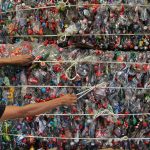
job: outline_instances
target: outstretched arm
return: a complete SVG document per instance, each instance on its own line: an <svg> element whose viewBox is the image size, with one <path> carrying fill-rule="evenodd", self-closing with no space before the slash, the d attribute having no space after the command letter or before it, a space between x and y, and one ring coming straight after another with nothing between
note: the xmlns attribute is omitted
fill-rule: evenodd
<svg viewBox="0 0 150 150"><path fill-rule="evenodd" d="M68 94L64 96L60 98L59 98L46 102L31 104L24 106L20 107L14 106L7 106L5 109L4 113L1 118L0 121L2 121L12 119L23 118L29 116L33 116L38 115L42 113L44 113L53 109L59 106L64 105L70 105L76 102L76 96L74 95Z"/></svg>
<svg viewBox="0 0 150 150"><path fill-rule="evenodd" d="M19 56L15 56L8 58L0 58L0 65L7 65L5 64L11 65L9 64L14 65L26 65L28 63L32 62L34 58L33 56L29 55L23 55Z"/></svg>

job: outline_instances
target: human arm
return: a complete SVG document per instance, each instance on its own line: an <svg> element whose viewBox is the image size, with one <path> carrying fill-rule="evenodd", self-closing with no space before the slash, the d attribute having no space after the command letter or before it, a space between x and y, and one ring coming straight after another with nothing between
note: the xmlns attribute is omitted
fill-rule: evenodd
<svg viewBox="0 0 150 150"><path fill-rule="evenodd" d="M30 55L22 55L20 56L13 56L9 58L0 58L0 65L24 65L33 61L34 57Z"/></svg>
<svg viewBox="0 0 150 150"><path fill-rule="evenodd" d="M64 96L60 98L59 98L46 102L31 104L24 106L20 107L16 106L8 106L6 107L4 112L1 118L0 117L0 121L8 120L10 119L23 118L29 116L33 116L38 115L42 113L44 113L53 109L59 106L64 105L70 105L76 102L76 98L77 99L75 95L68 94Z"/></svg>

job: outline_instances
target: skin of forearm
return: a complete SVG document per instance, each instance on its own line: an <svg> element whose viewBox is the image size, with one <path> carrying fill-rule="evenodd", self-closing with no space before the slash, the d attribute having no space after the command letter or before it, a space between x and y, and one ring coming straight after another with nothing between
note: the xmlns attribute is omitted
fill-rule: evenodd
<svg viewBox="0 0 150 150"><path fill-rule="evenodd" d="M11 58L0 58L0 65L4 65L12 63L11 62Z"/></svg>
<svg viewBox="0 0 150 150"><path fill-rule="evenodd" d="M24 106L20 109L22 109L21 112L21 114L24 115L20 117L33 116L38 115L42 113L44 113L53 109L61 105L63 105L63 103L62 99L58 98L47 102L41 103L37 103Z"/></svg>
<svg viewBox="0 0 150 150"><path fill-rule="evenodd" d="M19 65L23 64L23 65L27 63L32 62L34 58L32 57L34 56L26 55L22 55L20 56L15 56L8 58L0 58L0 65L4 65L8 64L9 65L10 64L15 65Z"/></svg>
<svg viewBox="0 0 150 150"><path fill-rule="evenodd" d="M8 120L10 119L23 118L29 116L33 116L38 115L42 113L44 113L53 109L64 104L63 99L59 98L46 102L40 103L31 104L24 106L20 107L16 106L7 106L2 117L1 117L0 121Z"/></svg>
<svg viewBox="0 0 150 150"><path fill-rule="evenodd" d="M18 59L22 57L18 56L16 57L4 58L0 58L0 65L12 65L10 64L14 65L17 64L15 65L20 64L22 63L21 59Z"/></svg>

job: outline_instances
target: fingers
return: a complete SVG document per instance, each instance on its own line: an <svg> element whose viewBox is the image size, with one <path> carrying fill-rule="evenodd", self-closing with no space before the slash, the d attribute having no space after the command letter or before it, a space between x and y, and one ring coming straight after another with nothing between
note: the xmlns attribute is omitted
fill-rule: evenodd
<svg viewBox="0 0 150 150"><path fill-rule="evenodd" d="M77 96L73 94L69 95L74 99L77 99Z"/></svg>
<svg viewBox="0 0 150 150"><path fill-rule="evenodd" d="M26 57L25 60L26 61L25 64L22 65L26 66L32 64L32 63L35 58L33 55L26 55L28 56L24 56Z"/></svg>
<svg viewBox="0 0 150 150"><path fill-rule="evenodd" d="M66 106L67 105L72 105L77 102L77 96L73 94L66 94L68 95L64 95L63 98Z"/></svg>
<svg viewBox="0 0 150 150"><path fill-rule="evenodd" d="M32 55L23 55L23 58L28 61L32 61L36 58Z"/></svg>
<svg viewBox="0 0 150 150"><path fill-rule="evenodd" d="M26 66L32 63L32 61L36 58L34 56L30 55L23 55L23 59L24 61L22 63L23 66Z"/></svg>
<svg viewBox="0 0 150 150"><path fill-rule="evenodd" d="M77 96L74 94L68 94L69 98L76 101L77 100Z"/></svg>
<svg viewBox="0 0 150 150"><path fill-rule="evenodd" d="M32 61L36 58L32 55L29 55L30 62L31 61Z"/></svg>
<svg viewBox="0 0 150 150"><path fill-rule="evenodd" d="M76 103L77 101L77 96L73 94L70 94L70 100L72 104Z"/></svg>

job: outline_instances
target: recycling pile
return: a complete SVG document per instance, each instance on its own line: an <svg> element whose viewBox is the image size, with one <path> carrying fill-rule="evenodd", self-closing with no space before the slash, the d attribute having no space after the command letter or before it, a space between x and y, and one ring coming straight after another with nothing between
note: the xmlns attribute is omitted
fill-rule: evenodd
<svg viewBox="0 0 150 150"><path fill-rule="evenodd" d="M41 150L55 148L59 150L97 150L105 148L120 149L125 149L146 150L150 148L150 47L150 2L146 0L88 0L90 1L82 0L71 0L63 1L53 0L49 1L45 0L19 0L4 0L0 2L0 57L10 57L25 54L30 54L35 56L35 60L31 65L25 66L2 66L0 70L0 103L10 105L23 106L27 104L45 102L61 96L68 93L73 93L77 95L78 99L76 104L70 107L64 106L58 107L46 113L38 116L6 121L0 124L0 149L4 150L15 149L19 149Z"/></svg>

